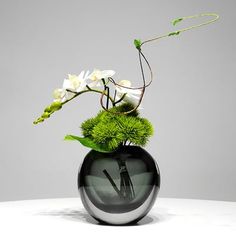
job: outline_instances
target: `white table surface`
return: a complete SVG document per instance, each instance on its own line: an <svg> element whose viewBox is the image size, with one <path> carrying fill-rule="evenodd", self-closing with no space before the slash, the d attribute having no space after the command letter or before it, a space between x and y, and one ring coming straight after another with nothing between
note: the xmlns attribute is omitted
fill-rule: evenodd
<svg viewBox="0 0 236 236"><path fill-rule="evenodd" d="M52 199L34 200L18 201L0 202L0 236L14 235L25 236L48 236L46 235L55 236L75 236L84 235L88 236L113 235L125 236L148 235L152 236L155 235L179 235L183 236L202 235L213 235L232 235L236 236L236 202L211 201L201 200L158 198L154 206L147 216L140 221L137 225L131 226L108 226L100 225L92 218L87 214L82 205L80 198L64 198L60 199Z"/></svg>

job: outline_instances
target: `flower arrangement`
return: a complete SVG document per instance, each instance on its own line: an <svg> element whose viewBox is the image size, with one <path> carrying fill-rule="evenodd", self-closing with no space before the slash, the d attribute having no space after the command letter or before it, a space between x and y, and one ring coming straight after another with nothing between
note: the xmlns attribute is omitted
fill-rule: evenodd
<svg viewBox="0 0 236 236"><path fill-rule="evenodd" d="M142 50L143 45L168 37L176 36L183 32L205 25L215 22L219 17L216 13L208 13L178 18L171 22L174 26L186 19L202 17L213 17L213 19L207 21L190 27L175 31L143 41L135 38L134 45L138 52L139 63L141 72L142 85L134 87L129 80L122 80L118 82L114 79L115 72L112 70L100 70L96 69L91 72L83 71L78 75L69 74L67 78L64 79L62 87L54 90L53 95L54 100L49 106L45 108L43 114L33 122L36 124L41 123L58 111L67 103L85 93L97 93L100 97L100 104L102 108L95 117L85 120L81 125L82 136L70 135L65 135L65 140L74 140L78 141L83 145L92 149L86 156L79 171L78 180L78 185L83 205L94 218L103 223L114 224L125 224L136 222L146 215L154 203L160 187L160 174L158 166L152 156L141 147L145 146L149 139L153 134L153 127L151 123L148 119L141 117L139 109L147 88L151 85L153 78L153 73L150 65ZM148 68L150 75L148 82L144 71L144 65Z"/></svg>
<svg viewBox="0 0 236 236"><path fill-rule="evenodd" d="M168 33L158 37L152 38L142 42L141 40L135 39L134 44L138 52L143 85L136 87L132 87L131 81L127 80L123 80L116 82L114 78L115 72L112 70L100 70L96 69L91 73L83 71L78 75L69 74L63 83L62 88L54 90L53 95L54 100L52 104L46 107L42 115L34 121L34 125L40 123L47 119L54 113L59 110L66 104L72 100L85 93L95 93L100 94L100 103L103 110L98 113L96 117L84 121L81 126L83 137L72 135L65 136L65 140L76 140L85 146L89 147L100 152L111 152L123 145L132 145L145 146L149 139L153 134L153 128L151 122L146 119L141 117L138 110L142 101L146 88L151 84L153 77L152 69L142 50L142 45L167 37L176 36L185 31L215 22L220 17L214 13L207 13L202 14L178 18L172 21L173 27L185 19L187 19L210 16L215 18L203 23L179 30ZM143 67L144 62L150 71L150 79L147 84Z"/></svg>

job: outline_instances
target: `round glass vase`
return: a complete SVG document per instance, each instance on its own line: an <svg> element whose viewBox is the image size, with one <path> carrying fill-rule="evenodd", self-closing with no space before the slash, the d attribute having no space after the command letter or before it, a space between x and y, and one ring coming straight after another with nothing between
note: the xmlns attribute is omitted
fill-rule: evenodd
<svg viewBox="0 0 236 236"><path fill-rule="evenodd" d="M119 225L132 224L136 223L146 215L153 205L160 187L160 172L157 164L150 154L139 146L123 146L114 152L110 153L103 153L92 150L87 154L80 168L78 178L78 186L82 202L85 208L91 216L101 223L106 224Z"/></svg>

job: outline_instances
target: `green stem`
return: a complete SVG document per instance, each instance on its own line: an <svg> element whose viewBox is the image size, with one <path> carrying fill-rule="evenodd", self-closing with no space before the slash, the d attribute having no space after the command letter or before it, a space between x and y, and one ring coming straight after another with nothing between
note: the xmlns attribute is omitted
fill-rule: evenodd
<svg viewBox="0 0 236 236"><path fill-rule="evenodd" d="M105 93L104 92L99 90L93 89L89 88L91 89L81 91L81 92L76 93L73 97L69 99L62 103L62 105L66 104L67 103L75 98L80 95L88 92L93 92L101 94ZM105 96L109 97L109 99L110 99L113 104L114 102L113 98L112 98L109 96L107 95L109 94L105 94ZM68 90L67 91L74 93L72 91Z"/></svg>
<svg viewBox="0 0 236 236"><path fill-rule="evenodd" d="M143 44L158 40L163 38L171 36L181 34L179 33L183 32L196 28L209 24L210 24L218 20L219 19L219 15L215 13L203 13L201 14L194 15L190 16L187 16L180 18L175 21L172 22L176 22L172 24L174 25L179 22L186 19L196 18L208 16L212 16L215 18L213 19L196 25L181 29L181 30L170 32L161 36L146 40L147 41L142 42L140 46L144 45Z"/></svg>

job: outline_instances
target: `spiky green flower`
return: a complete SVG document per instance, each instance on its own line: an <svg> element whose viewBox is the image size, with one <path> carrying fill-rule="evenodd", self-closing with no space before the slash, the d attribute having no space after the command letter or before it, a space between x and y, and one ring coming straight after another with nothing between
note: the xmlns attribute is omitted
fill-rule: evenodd
<svg viewBox="0 0 236 236"><path fill-rule="evenodd" d="M99 119L97 118L92 118L88 119L81 124L82 132L83 136L87 137L92 135L92 132L95 126L99 123Z"/></svg>
<svg viewBox="0 0 236 236"><path fill-rule="evenodd" d="M94 128L92 132L92 138L94 142L99 144L104 145L110 150L114 150L125 140L121 131L121 127L117 126L117 123L115 122L111 122L107 123L103 122L99 122Z"/></svg>
<svg viewBox="0 0 236 236"><path fill-rule="evenodd" d="M108 150L113 151L121 145L129 142L135 145L145 146L149 139L153 134L153 128L151 123L147 119L139 117L139 113L136 111L126 114L119 113L121 112L125 112L133 109L135 106L129 103L125 103L121 105L110 109L109 112L105 111L101 111L96 117L89 119L82 123L81 130L82 128L82 134L96 144L99 145L105 146Z"/></svg>

